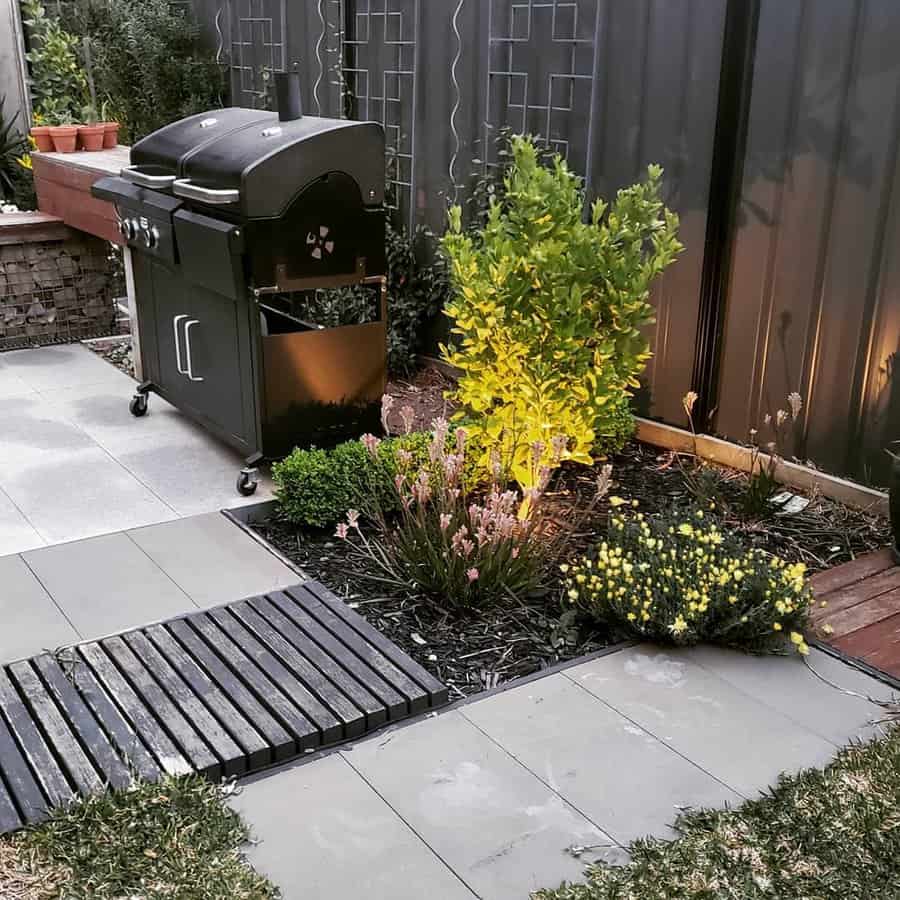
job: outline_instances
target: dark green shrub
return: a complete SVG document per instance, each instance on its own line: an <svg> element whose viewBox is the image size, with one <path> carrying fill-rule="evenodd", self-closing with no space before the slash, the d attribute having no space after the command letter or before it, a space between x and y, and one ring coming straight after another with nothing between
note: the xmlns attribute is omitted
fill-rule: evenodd
<svg viewBox="0 0 900 900"><path fill-rule="evenodd" d="M168 123L193 113L221 106L224 89L223 72L211 52L200 46L199 27L184 6L164 0L77 0L64 8L62 25L73 34L90 38L91 65L98 101L105 101L110 115L120 122L120 142L129 144Z"/></svg>
<svg viewBox="0 0 900 900"><path fill-rule="evenodd" d="M365 509L375 504L393 508L393 479L397 471L396 451L404 449L412 453L417 465L427 458L428 434L414 433L382 441L374 458L359 440L348 441L330 449L297 449L282 461L273 465L272 472L281 514L288 522L301 527L327 528L339 521L349 509Z"/></svg>
<svg viewBox="0 0 900 900"><path fill-rule="evenodd" d="M614 512L610 517L608 537L592 555L571 566L565 566L567 603L576 604L604 624L613 625L636 638L687 646L706 641L760 652L782 645L786 637L801 654L809 653L804 637L812 596L802 563L790 564L759 549L750 549L697 506L691 510L669 512L649 518L638 512ZM619 498L610 498L613 506L625 503Z"/></svg>

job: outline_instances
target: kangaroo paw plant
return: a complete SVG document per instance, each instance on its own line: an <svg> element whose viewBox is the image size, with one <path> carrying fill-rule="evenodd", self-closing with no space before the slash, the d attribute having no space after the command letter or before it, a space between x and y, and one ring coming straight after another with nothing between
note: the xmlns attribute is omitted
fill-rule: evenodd
<svg viewBox="0 0 900 900"><path fill-rule="evenodd" d="M461 412L482 439L484 467L498 451L514 479L524 488L533 487L531 449L537 441L548 449L545 463L549 463L552 436L565 433L570 439L563 458L588 463L596 446L610 451L627 436L628 400L651 353L642 327L654 320L649 298L652 282L674 261L681 248L676 236L678 220L660 201L661 169L652 165L645 182L620 191L611 207L599 200L591 204L589 220L584 222L585 197L581 181L558 155L549 166L542 165L533 140L518 136L512 140L512 161L500 199L492 199L484 228L475 234L463 231L461 208L453 207L443 244L456 294L445 310L452 321L452 346L442 348L445 360L462 371L457 394Z"/></svg>

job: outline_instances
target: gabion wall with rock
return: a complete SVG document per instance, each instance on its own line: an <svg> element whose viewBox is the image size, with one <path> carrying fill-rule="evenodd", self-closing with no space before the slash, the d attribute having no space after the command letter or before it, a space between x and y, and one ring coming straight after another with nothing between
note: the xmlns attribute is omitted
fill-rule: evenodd
<svg viewBox="0 0 900 900"><path fill-rule="evenodd" d="M21 243L0 243L0 350L44 344L61 343L111 334L116 330L116 298L124 293L119 267L107 241L66 228L67 237L61 240L29 240L26 236Z"/></svg>

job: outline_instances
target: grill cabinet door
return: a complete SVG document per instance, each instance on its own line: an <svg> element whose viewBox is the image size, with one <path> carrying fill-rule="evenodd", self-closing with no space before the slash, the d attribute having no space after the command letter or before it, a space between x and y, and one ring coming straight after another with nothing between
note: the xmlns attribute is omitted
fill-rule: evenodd
<svg viewBox="0 0 900 900"><path fill-rule="evenodd" d="M247 456L260 449L256 411L256 399L252 352L254 336L249 315L250 304L245 293L238 297L228 297L187 280L181 266L172 267L141 253L134 253L134 267L145 376L164 398Z"/></svg>
<svg viewBox="0 0 900 900"><path fill-rule="evenodd" d="M182 322L184 366L189 370L179 393L187 410L202 420L223 438L249 455L257 450L255 407L252 372L250 323L246 299L234 300L197 285L190 285L189 318Z"/></svg>

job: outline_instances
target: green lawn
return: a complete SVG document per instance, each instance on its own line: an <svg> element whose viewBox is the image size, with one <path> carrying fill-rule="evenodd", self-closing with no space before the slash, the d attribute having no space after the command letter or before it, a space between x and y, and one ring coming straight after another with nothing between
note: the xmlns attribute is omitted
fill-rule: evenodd
<svg viewBox="0 0 900 900"><path fill-rule="evenodd" d="M5 900L75 900L80 897L95 900L157 900L262 900L278 896L274 887L245 864L239 848L248 835L240 818L224 804L224 791L195 775L137 787L132 791L95 797L59 812L47 823L0 841L0 899Z"/></svg>
<svg viewBox="0 0 900 900"><path fill-rule="evenodd" d="M845 748L825 770L808 770L794 777L785 778L767 794L730 811L700 811L683 815L675 824L680 836L671 841L644 839L631 845L632 862L621 868L598 866L589 871L587 884L543 891L534 896L543 900L761 900L896 900L900 897L900 727L895 727L888 736L867 745Z"/></svg>

